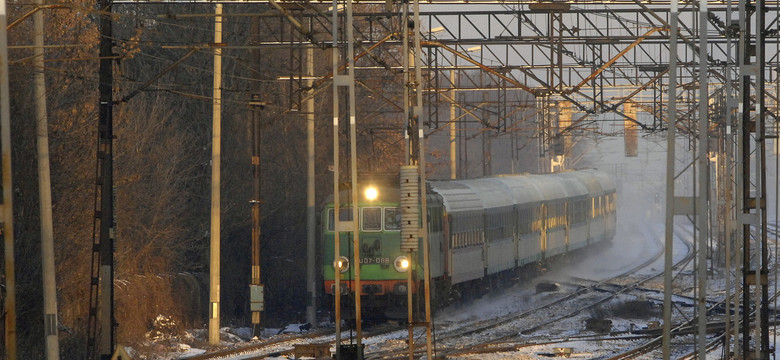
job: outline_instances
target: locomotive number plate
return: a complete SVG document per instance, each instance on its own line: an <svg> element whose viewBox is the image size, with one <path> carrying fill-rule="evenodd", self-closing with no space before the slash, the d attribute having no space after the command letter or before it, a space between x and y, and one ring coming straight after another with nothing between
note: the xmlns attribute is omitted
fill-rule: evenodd
<svg viewBox="0 0 780 360"><path fill-rule="evenodd" d="M360 263L363 264L390 264L390 259L388 258L360 258Z"/></svg>

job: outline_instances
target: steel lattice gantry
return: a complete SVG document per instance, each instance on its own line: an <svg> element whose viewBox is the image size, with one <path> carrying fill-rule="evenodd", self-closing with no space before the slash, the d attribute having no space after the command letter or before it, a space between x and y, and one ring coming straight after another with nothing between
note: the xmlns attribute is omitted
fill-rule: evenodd
<svg viewBox="0 0 780 360"><path fill-rule="evenodd" d="M635 123L644 130L657 130L665 127L661 95L665 88L669 49L669 9L667 3L601 2L573 2L538 5L516 2L499 5L491 2L477 2L478 6L459 6L457 10L436 11L443 6L433 0L424 6L420 16L426 67L427 91L440 93L454 87L472 88L483 87L524 90L540 98L571 102L579 113L570 125L571 129L580 128L602 113L612 113ZM357 66L360 71L400 71L402 58L392 51L400 47L399 13L370 2L359 2L378 11L374 12L354 12ZM735 51L728 52L728 35L732 36L731 46L735 47L736 23L726 21L727 6L720 2L709 7L708 73L714 85L726 83L725 69L728 64L736 68ZM298 19L298 31L305 35L303 40L312 46L325 47L331 30L324 3L273 2L281 9L276 14L262 13L264 21ZM697 77L698 29L695 6L689 5L680 10L679 83L682 93L693 86ZM300 107L302 84L302 67L293 65L290 70L289 107L294 110ZM298 47L303 46L301 39L286 31L268 35L256 45ZM643 120L628 118L620 107L629 101L653 116ZM480 83L471 76L462 76L455 85L448 73L452 70L461 73L479 71L484 75ZM767 31L767 45L777 42L777 31ZM776 106L775 92L769 92L769 109ZM777 54L767 53L767 63L777 62ZM386 91L363 82L367 90ZM505 128L505 123L493 121L492 127ZM324 86L329 79L325 77L314 86ZM481 45L478 54L467 50ZM776 8L767 8L768 14L778 13ZM775 20L767 22L768 27L777 27ZM401 105L391 96L386 96L396 106ZM290 58L300 58L295 49ZM432 126L439 120L435 116Z"/></svg>

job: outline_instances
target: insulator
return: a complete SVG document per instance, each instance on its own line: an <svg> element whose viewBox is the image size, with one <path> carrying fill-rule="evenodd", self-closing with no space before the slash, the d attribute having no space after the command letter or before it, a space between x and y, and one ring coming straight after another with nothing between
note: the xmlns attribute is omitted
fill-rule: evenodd
<svg viewBox="0 0 780 360"><path fill-rule="evenodd" d="M418 170L417 166L410 165L408 166L402 166L400 170L400 178L401 182L400 187L401 194L400 198L401 214L401 250L406 252L418 250L419 226L419 221L420 215L419 206L419 185Z"/></svg>

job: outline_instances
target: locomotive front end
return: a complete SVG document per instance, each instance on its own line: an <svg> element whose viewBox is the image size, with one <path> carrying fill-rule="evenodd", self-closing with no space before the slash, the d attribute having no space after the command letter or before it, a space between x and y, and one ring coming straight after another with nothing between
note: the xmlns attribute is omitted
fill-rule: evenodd
<svg viewBox="0 0 780 360"><path fill-rule="evenodd" d="M336 292L336 275L340 276L339 283L342 307L351 308L354 304L355 289L354 246L354 234L357 233L360 269L360 293L364 316L375 317L387 317L386 311L404 303L409 287L407 283L407 274L412 263L401 250L401 216L399 206L399 188L366 185L360 192L357 215L359 219L354 233L350 227L354 227L352 202L344 201L339 208L339 222L336 221L334 204L330 201L325 207L322 214L322 246L323 262L322 269L325 300L332 301ZM339 226L339 255L335 254L336 227ZM345 193L344 199L348 199Z"/></svg>

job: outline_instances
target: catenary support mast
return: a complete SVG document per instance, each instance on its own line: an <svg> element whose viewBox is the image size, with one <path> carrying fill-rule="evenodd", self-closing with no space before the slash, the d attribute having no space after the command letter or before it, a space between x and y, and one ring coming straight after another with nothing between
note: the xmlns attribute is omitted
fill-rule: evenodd
<svg viewBox="0 0 780 360"><path fill-rule="evenodd" d="M220 221L221 208L220 203L220 194L221 144L221 49L217 45L214 50L213 94L212 145L211 198L210 260L209 303L209 314L208 343L214 345L219 344L220 310ZM222 44L222 4L218 2L215 6L215 33L214 41L216 45Z"/></svg>
<svg viewBox="0 0 780 360"><path fill-rule="evenodd" d="M668 93L667 148L665 214L665 250L664 273L664 290L662 355L664 360L670 360L671 328L671 300L673 291L672 282L673 249L674 237L674 222L675 180L676 172L675 167L676 133L677 113L676 109L677 93L677 76L678 14L678 0L672 0L670 26L669 83Z"/></svg>
<svg viewBox="0 0 780 360"><path fill-rule="evenodd" d="M0 0L0 143L2 159L2 186L3 190L2 207L2 232L4 244L5 279L6 283L4 324L5 346L5 355L8 360L16 360L16 287L14 267L14 246L12 190L11 155L10 113L9 108L10 102L9 85L7 32L6 27L7 21L6 0Z"/></svg>
<svg viewBox="0 0 780 360"><path fill-rule="evenodd" d="M313 84L314 68L314 47L308 47L306 54L306 74L308 79L306 84L308 89L305 110L306 114L307 134L307 281L307 300L306 321L312 325L316 325L316 309L317 298L316 291L315 260L317 255L315 249L316 216L315 203L315 111Z"/></svg>
<svg viewBox="0 0 780 360"><path fill-rule="evenodd" d="M698 293L697 293L698 341L697 349L700 359L706 357L707 295L707 260L709 233L708 212L709 176L709 112L707 69L707 30L708 26L707 15L707 0L700 0L699 7L700 30L699 57L699 108L698 149L698 180L695 206L696 226L698 230L697 263Z"/></svg>
<svg viewBox="0 0 780 360"><path fill-rule="evenodd" d="M35 89L36 123L40 204L42 269L44 304L44 329L46 356L47 360L59 360L59 347L57 309L57 302L53 230L49 152L47 112L46 107L47 103L44 67L44 13L38 10L34 15L34 37ZM43 0L35 0L38 6L43 6Z"/></svg>

